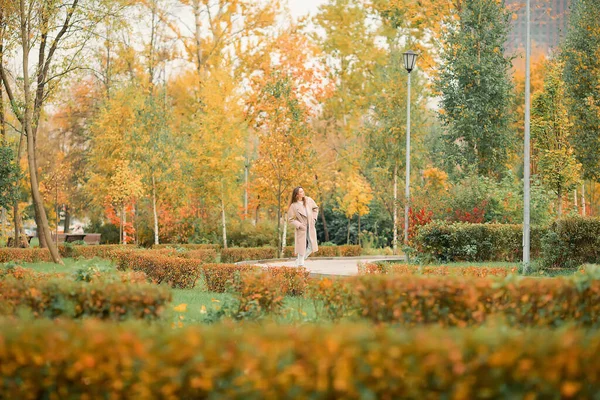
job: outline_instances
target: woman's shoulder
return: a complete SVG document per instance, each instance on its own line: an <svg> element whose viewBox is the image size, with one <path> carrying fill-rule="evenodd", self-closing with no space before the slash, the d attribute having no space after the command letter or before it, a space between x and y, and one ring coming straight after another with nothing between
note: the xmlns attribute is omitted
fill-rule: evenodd
<svg viewBox="0 0 600 400"><path fill-rule="evenodd" d="M307 202L307 204L311 203L316 205L316 204L315 200L310 197L306 196Z"/></svg>

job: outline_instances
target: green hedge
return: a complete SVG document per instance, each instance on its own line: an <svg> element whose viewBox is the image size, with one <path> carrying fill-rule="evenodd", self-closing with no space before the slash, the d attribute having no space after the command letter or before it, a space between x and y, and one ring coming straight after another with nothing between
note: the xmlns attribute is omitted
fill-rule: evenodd
<svg viewBox="0 0 600 400"><path fill-rule="evenodd" d="M522 225L510 224L486 224L452 223L435 221L419 228L413 244L417 251L422 257L444 262L463 261L477 262L490 261L518 261L522 259ZM531 254L533 258L539 256L541 247L541 238L545 230L532 226L531 235Z"/></svg>
<svg viewBox="0 0 600 400"><path fill-rule="evenodd" d="M242 330L220 325L175 329L138 323L115 324L96 321L33 321L24 325L0 319L0 398L29 400L61 398L116 399L285 399L300 398L323 399L515 399L597 399L600 391L600 331L534 329L525 331L497 328L458 330L430 329L402 330L358 324L345 324L333 326L245 326Z"/></svg>
<svg viewBox="0 0 600 400"><path fill-rule="evenodd" d="M585 263L600 263L600 218L591 218L573 217L561 219L553 223L546 234L542 237L542 265L546 267L575 268Z"/></svg>

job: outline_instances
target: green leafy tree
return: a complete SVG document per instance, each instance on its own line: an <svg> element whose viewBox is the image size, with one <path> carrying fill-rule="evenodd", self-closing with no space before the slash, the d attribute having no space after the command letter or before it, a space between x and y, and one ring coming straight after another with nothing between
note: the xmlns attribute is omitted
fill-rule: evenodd
<svg viewBox="0 0 600 400"><path fill-rule="evenodd" d="M580 178L581 164L577 162L572 148L569 142L570 132L572 128L565 102L565 85L562 79L563 63L553 60L548 63L543 91L539 92L534 96L532 104L532 121L533 157L543 184L557 196L558 208L558 215L562 214L563 193L573 190Z"/></svg>
<svg viewBox="0 0 600 400"><path fill-rule="evenodd" d="M570 15L568 29L562 53L564 61L564 77L568 99L569 111L574 124L571 141L575 149L575 155L582 165L584 178L596 181L600 180L600 126L600 19L597 14L600 7L600 0L575 0Z"/></svg>
<svg viewBox="0 0 600 400"><path fill-rule="evenodd" d="M468 0L463 3L456 19L449 22L449 28L445 38L440 71L434 86L441 96L441 105L440 118L446 129L444 135L446 168L451 172L457 172L461 175L470 171L486 176L498 178L505 172L510 152L514 144L514 133L510 128L513 99L513 89L510 77L511 59L505 55L504 48L509 28L509 15L503 3L495 0Z"/></svg>

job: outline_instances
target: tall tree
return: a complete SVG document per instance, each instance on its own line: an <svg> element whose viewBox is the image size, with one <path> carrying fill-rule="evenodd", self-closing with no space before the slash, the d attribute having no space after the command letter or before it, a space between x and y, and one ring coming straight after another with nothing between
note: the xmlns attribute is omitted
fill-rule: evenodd
<svg viewBox="0 0 600 400"><path fill-rule="evenodd" d="M93 33L94 19L98 10L93 2L81 3L77 0L67 3L57 1L35 0L20 0L12 2L3 2L2 7L10 15L8 32L12 33L20 48L21 66L20 71L9 71L4 64L0 64L0 74L13 111L19 122L26 137L29 173L31 190L41 243L47 243L53 259L57 264L62 262L56 247L52 245L51 235L42 197L39 190L38 167L36 151L38 128L43 107L56 84L61 78L78 67L82 49ZM23 79L13 79L20 75Z"/></svg>
<svg viewBox="0 0 600 400"><path fill-rule="evenodd" d="M562 214L563 195L573 190L578 182L581 165L577 161L569 141L572 127L565 102L565 85L562 79L563 64L557 60L552 60L547 63L547 70L543 90L535 95L532 102L532 119L533 159L537 166L537 170L545 186L557 195L558 215Z"/></svg>
<svg viewBox="0 0 600 400"><path fill-rule="evenodd" d="M324 79L324 71L318 66L312 65L309 61L314 54L315 46L293 28L283 33L276 40L262 65L262 73L253 75L253 92L248 101L248 118L259 139L258 158L253 167L258 189L262 199L266 197L274 203L277 211L277 239L278 247L281 251L281 222L283 194L290 191L293 186L301 185L312 186L315 174L312 160L314 151L312 145L314 134L311 118L318 112L318 105L323 99L328 87Z"/></svg>
<svg viewBox="0 0 600 400"><path fill-rule="evenodd" d="M509 74L511 66L511 59L505 55L504 46L509 28L509 15L503 3L496 0L465 0L455 21L449 21L450 26L445 38L440 71L434 85L441 96L441 105L440 117L446 129L444 136L446 151L446 166L450 172L468 173L472 168L477 174L499 178L506 171L508 158L515 141L511 126L513 98L512 84Z"/></svg>
<svg viewBox="0 0 600 400"><path fill-rule="evenodd" d="M574 0L570 14L567 33L562 51L562 57L564 61L564 77L569 109L574 124L571 139L577 158L582 165L584 178L598 182L600 178L600 117L600 19L597 14L600 7L600 0Z"/></svg>

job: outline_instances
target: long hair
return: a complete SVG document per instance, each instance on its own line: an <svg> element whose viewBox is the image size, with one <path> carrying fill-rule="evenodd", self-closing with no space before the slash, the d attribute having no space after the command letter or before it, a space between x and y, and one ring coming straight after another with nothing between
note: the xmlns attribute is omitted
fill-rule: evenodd
<svg viewBox="0 0 600 400"><path fill-rule="evenodd" d="M292 194L289 205L290 206L296 201L299 191L299 190L303 188L300 186L293 188ZM306 204L306 195L303 199L303 202L305 206Z"/></svg>

